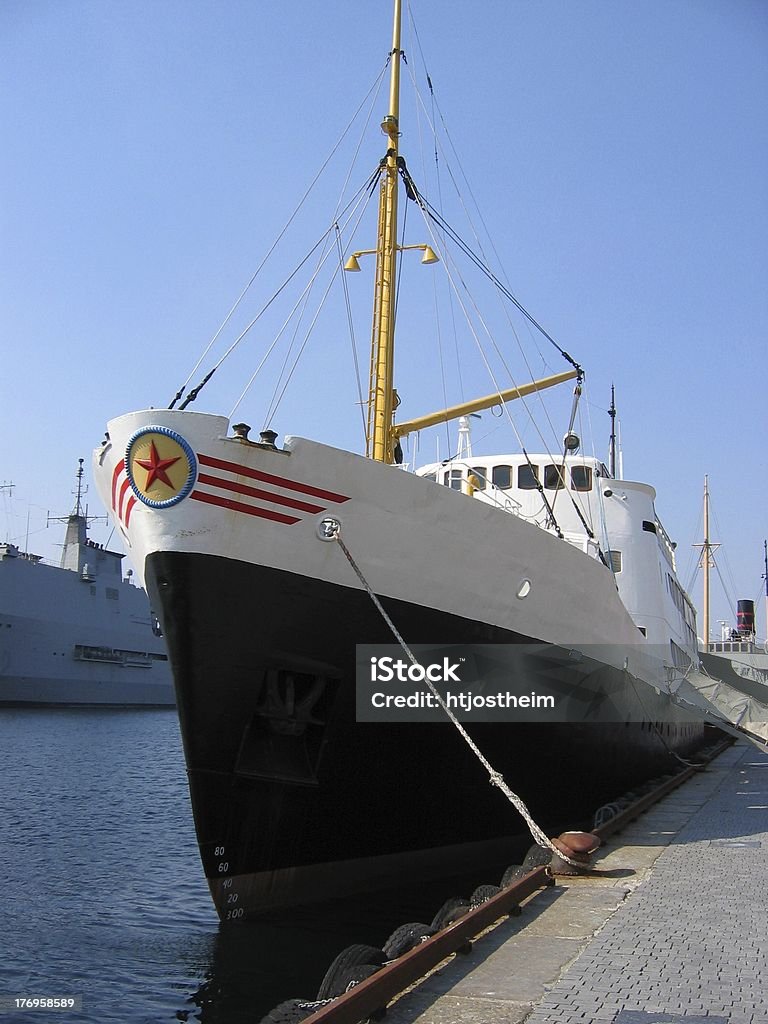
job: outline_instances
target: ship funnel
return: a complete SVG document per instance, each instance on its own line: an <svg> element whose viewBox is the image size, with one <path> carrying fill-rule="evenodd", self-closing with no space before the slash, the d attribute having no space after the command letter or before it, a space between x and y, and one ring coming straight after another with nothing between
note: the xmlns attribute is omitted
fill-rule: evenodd
<svg viewBox="0 0 768 1024"><path fill-rule="evenodd" d="M737 603L737 630L740 635L753 635L755 631L755 614L754 601L750 600L739 600Z"/></svg>

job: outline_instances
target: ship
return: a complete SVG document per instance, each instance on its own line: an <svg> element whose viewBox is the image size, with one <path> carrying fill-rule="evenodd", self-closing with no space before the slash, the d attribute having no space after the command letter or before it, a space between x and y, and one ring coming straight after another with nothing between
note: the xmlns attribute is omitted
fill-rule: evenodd
<svg viewBox="0 0 768 1024"><path fill-rule="evenodd" d="M88 515L83 503L83 459L78 466L75 508L65 520L66 530L60 563L56 566L8 541L0 544L0 706L96 707L173 706L175 702L171 672L159 624L150 607L146 592L132 583L128 572L124 578L122 568L123 555L88 538Z"/></svg>
<svg viewBox="0 0 768 1024"><path fill-rule="evenodd" d="M700 652L702 666L708 674L768 706L768 641L761 639L756 632L754 600L741 598L737 601L736 616L736 626L723 625L721 638L708 641Z"/></svg>
<svg viewBox="0 0 768 1024"><path fill-rule="evenodd" d="M565 363L561 372L510 387L492 375L487 395L423 416L400 420L393 374L397 278L405 250L419 249L427 266L448 261L448 231L435 231L425 243L399 240L401 199L435 217L400 153L401 3L395 0L383 150L369 188L379 193L375 249L356 249L344 238L345 270L358 271L362 257L375 256L375 291L364 453L264 428L253 438L251 425L190 407L212 373L182 399L183 388L168 405L112 418L92 462L99 495L126 544L162 626L174 678L194 820L204 872L221 920L234 921L383 885L401 877L450 871L510 855L527 831L448 721L359 720L357 701L365 688L357 648L396 646L416 666L415 646L470 645L474 651L538 651L526 683L545 684L552 676L577 706L582 687L592 686L582 714L571 720L504 721L491 717L468 724L473 741L547 829L570 824L640 781L672 770L704 741L703 722L674 703L669 684L698 662L695 608L676 576L675 547L657 514L655 488L616 472L614 430L608 463L583 451L572 414L556 447L479 455L468 430L471 418L566 384L577 409L585 371L548 333ZM435 425L461 423L458 452L411 470L403 458L406 441ZM590 716L595 706L613 708L608 720Z"/></svg>
<svg viewBox="0 0 768 1024"><path fill-rule="evenodd" d="M736 615L735 626L722 620L720 639L713 639L711 635L710 615L711 570L716 569L715 552L721 545L710 538L710 498L709 479L705 476L703 498L703 540L697 545L701 550L699 566L702 570L703 586L703 638L700 645L700 661L704 672L712 678L726 684L734 690L763 705L768 705L768 640L762 640L758 637L756 624L755 603L753 599L740 599L736 601ZM768 542L764 541L763 549L766 625L766 635L768 638Z"/></svg>

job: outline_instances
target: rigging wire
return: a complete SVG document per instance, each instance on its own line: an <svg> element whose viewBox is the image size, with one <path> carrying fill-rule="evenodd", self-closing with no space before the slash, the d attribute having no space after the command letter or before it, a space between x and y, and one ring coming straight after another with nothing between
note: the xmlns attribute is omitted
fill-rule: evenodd
<svg viewBox="0 0 768 1024"><path fill-rule="evenodd" d="M244 329L197 386L189 393L180 406L180 410L184 409L194 400L205 385L224 362L234 351L258 321L271 306L317 249L323 244L334 229L334 224L331 224L320 237L262 307L256 315ZM359 200L365 193L367 182L350 201L350 205Z"/></svg>
<svg viewBox="0 0 768 1024"><path fill-rule="evenodd" d="M490 272L487 259L484 254L482 242L472 222L472 218L464 201L462 193L449 165L447 165L448 173L455 190L458 198L467 218L476 242L482 255L482 259L479 264L483 267L483 271L487 276ZM509 309L501 302L501 307L519 350L531 380L535 379L535 374L531 366L526 352L521 342L518 332L514 323L509 315ZM557 439L557 432L552 422L543 394L537 391L534 400L539 403L553 436ZM434 125L434 118L430 118L426 111L426 106L422 97L416 81L411 72L414 90L420 105L424 111L434 135L436 142L438 138ZM471 189L468 183L466 176L462 169L462 176L467 183L467 187L472 198L475 207L486 234L490 241L491 247L499 262L499 258L491 238ZM528 326L530 335L533 339L540 357L544 366L551 370L550 366L544 358L540 348L536 343L530 330L530 316L527 311L523 310L527 318L526 322ZM548 446L541 433L527 403L523 403L531 422L548 450ZM562 353L563 351L557 343L545 331L544 333ZM434 92L429 74L427 76L428 82L434 99ZM410 184L415 191L416 185L406 179L406 189ZM441 116L444 131L450 139L445 123ZM507 286L507 291L515 303L519 305L512 295L511 290ZM454 147L452 148L461 169L461 165ZM497 352L503 363L503 358L497 347ZM445 240L443 237L443 244L440 248L445 248ZM457 347L457 363L458 361L458 344ZM421 200L416 196L417 202ZM505 368L509 373L508 369L505 364ZM500 284L497 279L497 284Z"/></svg>
<svg viewBox="0 0 768 1024"><path fill-rule="evenodd" d="M179 408L183 410L196 399L200 391L224 362L232 353L264 314L271 306L313 254L323 243L333 229L332 224L305 255L289 275L266 302L256 315L237 337L212 368L203 378L199 384L189 392Z"/></svg>
<svg viewBox="0 0 768 1024"><path fill-rule="evenodd" d="M349 166L346 177L340 189L335 211L333 217L337 241L340 237L340 232L337 219L342 209L343 198L346 191L364 139L366 137L371 118L378 96L379 90L378 88L375 95L372 100L368 111L368 115L361 129L357 144L350 160ZM273 410L273 404L277 401L279 403L277 396L282 378L289 361L291 352L300 326L301 318L300 316L294 331L293 338L286 353L280 373L278 377L269 407L267 411L267 421L269 422L276 411L276 404ZM380 180L382 169L382 165L380 161L376 172L370 178L366 187L368 190L368 201L372 196L376 181ZM356 352L353 350L353 359L356 369L356 373L358 380L358 390L360 386ZM346 288L346 281L343 274L341 279L344 280L344 288L345 294L348 299L348 292ZM364 432L364 437L367 433L367 426ZM284 389L280 394L280 398L284 393ZM379 88L381 84L382 79L379 80ZM321 263L327 258L323 257ZM343 270L343 258L341 265ZM289 378L293 373L292 369ZM301 350L303 353L304 345ZM317 269L319 270L320 263Z"/></svg>
<svg viewBox="0 0 768 1024"><path fill-rule="evenodd" d="M557 470L563 481L563 486L555 489L554 497L550 501L544 492L544 488L532 463L528 453L519 436L515 430L522 451L531 470L541 497L548 510L551 522L561 538L562 534L555 517L554 509L558 493L562 490L566 491L570 501L588 537L594 541L594 532L587 521L572 492L565 484L565 470L567 449L564 445L562 456L558 456L560 464ZM505 370L516 387L517 385L509 367L491 332L485 323L477 307L473 302L475 312ZM579 375L575 389L570 420L566 436L572 432L577 414L583 376L583 371L577 366ZM552 463L556 463L555 457L550 451L547 443L537 426L526 401L523 396L523 405L543 444ZM506 403L502 403L506 414L512 424L513 422ZM491 374L496 389L500 390L495 377ZM479 339L473 331L476 343L479 347ZM486 360L486 367L491 371ZM462 281L466 290L466 284ZM550 425L554 431L550 419Z"/></svg>
<svg viewBox="0 0 768 1024"><path fill-rule="evenodd" d="M443 207L442 178L437 137L434 131L434 92L416 29L410 4L408 4L409 29L417 44L432 103L432 114L426 118L433 142L433 152L434 174L439 207L442 213ZM438 290L437 275L432 275L432 287L435 318L436 336L443 402L444 408L449 406L446 373L446 362L443 350L443 337ZM459 354L458 333L452 291L448 288L447 293L449 308L449 321L452 328L453 347L461 402L465 400L463 377ZM427 161L425 156L424 133L422 121L422 103L414 67L409 63L408 68L414 93L420 100L416 105L416 118L418 126L419 148L423 176L427 180ZM452 450L450 424L447 420L444 425L445 429L447 451Z"/></svg>
<svg viewBox="0 0 768 1024"><path fill-rule="evenodd" d="M270 406L265 427L270 427L272 421L284 396L288 386L298 366L300 360L305 350L314 328L332 287L337 274L343 271L343 265L340 264L333 273L321 298L313 318L291 369L278 396L276 387ZM366 203L362 205L352 232L356 230L364 214L367 204L371 198L373 192L369 192L366 198ZM330 248L325 259L330 255ZM351 214L347 221L347 224L351 219Z"/></svg>
<svg viewBox="0 0 768 1024"><path fill-rule="evenodd" d="M551 504L553 511L559 494L564 491L568 494L575 510L590 539L594 539L594 534L585 519L573 496L573 492L567 487L565 476L567 452L568 453L567 440L573 431L578 410L579 400L581 396L581 380L578 380L574 392L570 419L563 445L563 452L561 458L560 465L555 467L558 477L558 481Z"/></svg>
<svg viewBox="0 0 768 1024"><path fill-rule="evenodd" d="M453 143L444 118L437 103L431 77L426 68L426 62L413 15L409 5L408 9L410 20L430 93L432 110L429 114L413 71L409 67L414 91L417 101L417 111L422 108L430 126L435 142L436 155L440 147L434 112L436 106L440 116L440 121L461 175L497 262L501 264L499 256L455 147ZM460 187L452 171L450 163L446 161L447 172L466 216L475 239L486 263L489 263L483 251L483 245L466 204ZM502 301L501 307L531 379L535 379L536 375L531 366L515 325L509 314L509 310ZM538 402L554 438L557 434L542 393L537 392L534 401ZM526 321L529 335L535 346L544 367L552 371L539 346L528 322ZM457 336L454 323L454 340L457 366L460 382L461 374ZM540 436L542 437L526 403L526 411ZM440 207L442 213L442 194L440 190ZM447 447L451 447L449 438ZM453 314L453 306L451 302L451 310Z"/></svg>
<svg viewBox="0 0 768 1024"><path fill-rule="evenodd" d="M438 137L435 128L434 107L437 107L442 127L466 187L498 265L503 266L496 248L468 179L440 108L435 99L431 77L426 74L432 100L433 112L431 116L427 115L437 144ZM488 263L479 234L475 228L457 181L448 162L448 173L484 260ZM536 377L515 326L509 315L508 309L502 303L502 308L519 350L531 379ZM543 367L549 372L553 372L552 368L537 342L530 325L526 320L529 335L537 351ZM555 437L556 433L543 394L537 393L536 398ZM426 62L418 35L414 24L414 29L421 58L426 70ZM420 104L426 109L418 87L414 80L414 91Z"/></svg>
<svg viewBox="0 0 768 1024"><path fill-rule="evenodd" d="M572 365L577 370L579 384L583 379L583 371L579 364L541 327L516 298L503 284L484 262L471 251L455 232L449 228L449 236L455 240L460 248L494 285L500 293L506 297L534 324L542 331L544 335ZM554 457L546 440L540 429L527 401L523 398L523 406L531 424L542 442L549 457L554 461ZM537 391L534 398L541 406L554 438L557 439L557 432L552 421L541 393ZM503 354L490 331L486 331L506 372L515 384L514 378ZM517 332L511 322L508 321L523 357L528 372L532 381L534 376L531 366L522 348ZM425 217L433 215L422 208ZM423 198L419 192L417 202Z"/></svg>
<svg viewBox="0 0 768 1024"><path fill-rule="evenodd" d="M552 345L568 363L582 375L584 371L568 352L562 348L559 344L533 316L514 295L509 289L487 265L446 221L421 193L417 193L418 199L425 204L423 208L426 214L436 221L461 250L470 260Z"/></svg>
<svg viewBox="0 0 768 1024"><path fill-rule="evenodd" d="M713 559L713 564L727 600L731 609L736 609L737 605L736 601L733 597L732 593L730 592L721 572L719 564Z"/></svg>
<svg viewBox="0 0 768 1024"><path fill-rule="evenodd" d="M733 610L736 610L736 602L733 596L738 590L728 555L727 549L724 546L721 550L721 554L732 590L730 594L721 576L724 592ZM717 532L721 536L725 535L720 526L716 511L712 506L710 494L710 508L712 508L712 514Z"/></svg>
<svg viewBox="0 0 768 1024"><path fill-rule="evenodd" d="M686 592L690 593L694 585L697 578L700 565L700 559L696 551L695 545L692 545L689 551L685 572L685 577L688 582L686 586ZM694 531L693 536L698 537L702 534L703 508L700 504L697 522Z"/></svg>
<svg viewBox="0 0 768 1024"><path fill-rule="evenodd" d="M610 556L611 542L608 530L605 501L601 487L597 493L597 507L601 539L601 549L604 549ZM597 453L594 440L595 436L594 429L592 423L591 410L593 403L587 398L585 398L586 413L589 426L589 435L591 439L592 454L594 458L602 462ZM615 577L615 572L610 557L607 560L609 568ZM585 392L587 389L587 385L585 381Z"/></svg>
<svg viewBox="0 0 768 1024"><path fill-rule="evenodd" d="M308 306L314 284L325 261L330 255L330 251L328 250L311 277L309 285L302 294L302 300L297 302L283 328L278 335L280 338L289 321L296 312L297 314L290 342L287 347L280 370L277 376L272 395L264 419L267 428L269 424L273 405L282 380L286 372L301 325Z"/></svg>
<svg viewBox="0 0 768 1024"><path fill-rule="evenodd" d="M371 111L375 103L392 56L388 57L376 78L302 196L294 210L258 265L251 277L237 298L221 324L207 345L168 407L171 410L181 398L189 382L198 370L238 308L257 277L298 215L310 195L365 105L367 100L372 97L366 125L370 121ZM203 384L210 379L211 374L207 375L195 393L195 398ZM181 408L185 408L191 402L188 400ZM357 153L361 147L358 141Z"/></svg>
<svg viewBox="0 0 768 1024"><path fill-rule="evenodd" d="M299 307L313 287L319 273L334 249L330 245L316 267L315 271L286 318L281 328L243 390L229 414L231 418L252 385L261 369ZM351 221L354 214L359 210L354 230L358 225L372 194L368 186L378 175L378 168L374 175L356 194L350 202L344 212L347 216L344 227ZM218 365L226 358L257 320L296 274L299 268L297 267L251 323L223 356ZM331 231L338 230L338 223L334 222L304 258L300 266L304 264L312 254L327 238ZM353 203L357 204L350 210Z"/></svg>
<svg viewBox="0 0 768 1024"><path fill-rule="evenodd" d="M532 316L516 298L511 291L489 268L485 259L477 256L459 234L452 229L440 212L435 209L418 190L405 165L405 160L400 160L400 170L405 184L406 194L417 202L426 220L428 216L442 229L441 233L444 244L446 235L452 238L460 248L470 259L491 281L500 293L508 298L523 314L529 323L533 324L561 354L565 358L577 369L578 377L568 434L572 431L578 404L578 400L581 390L581 381L583 377L583 372L576 362ZM490 340L505 370L514 384L514 378L501 352L475 303L473 303L474 311L486 334ZM594 533L569 490L570 500L588 536L594 540ZM552 523L560 534L554 515L554 498L551 505L540 486L542 498L550 512ZM426 114L426 108L420 93L413 71L409 68L415 93ZM437 141L437 134L434 129L434 113L431 117L427 116L435 138L435 154L438 167L438 183L439 181L439 167ZM528 405L524 401L524 407L546 447L552 461L555 461L549 452L548 447L531 414ZM541 394L537 392L537 397L543 406L552 432L556 436L555 430L545 406ZM435 97L431 79L428 73L426 75L434 111ZM481 348L477 334L470 325L476 343L481 350L486 366L490 373L490 367ZM561 476L564 472L567 450L564 448L561 460ZM520 349L522 347L514 325L509 321L511 327ZM415 26L412 20L413 30L419 44L420 53L423 62L423 55ZM466 310L457 292L457 297L464 311L465 317L469 325L469 318ZM452 174L450 174L460 200L461 192ZM526 452L521 439L513 425L521 449ZM533 373L523 352L527 368L533 380ZM474 232L476 241L482 251L482 245L476 231ZM505 412L512 423L512 418L505 404ZM480 213L480 219L487 234L487 228ZM447 247L443 244L436 247L445 251ZM465 290L469 294L466 284L462 279ZM435 241L434 237L427 222L427 227ZM457 291L455 283L452 282L453 290ZM466 206L462 200L462 205L467 213ZM443 126L448 137L447 131L443 120ZM450 436L448 436L448 443L450 448ZM473 220L468 217L471 225ZM470 188L470 194L474 200Z"/></svg>
<svg viewBox="0 0 768 1024"><path fill-rule="evenodd" d="M346 274L342 273L341 278L346 312L351 345L353 362L363 429L366 451L368 447L368 432L365 411L365 402L363 394L358 354L357 349L351 303L347 278ZM340 266L343 271L344 255L340 231L337 224L336 233L336 239Z"/></svg>
<svg viewBox="0 0 768 1024"><path fill-rule="evenodd" d="M274 397L272 402L271 411L267 418L265 426L269 429L287 388L293 376L304 351L336 277L339 272L343 272L343 268L337 268L329 281L314 315L292 367L278 396Z"/></svg>
<svg viewBox="0 0 768 1024"><path fill-rule="evenodd" d="M494 387L501 396L502 389L491 366L454 277L453 270L457 270L447 250L443 250L445 272L452 287L458 303L464 315L465 321ZM505 402L500 400L500 406L510 425L529 466L532 464L516 425ZM492 336L464 281L459 274L460 279L468 298L472 303L475 314L498 354L498 350ZM558 536L562 539L563 535L539 480L537 488L550 513L552 522ZM434 244L437 248L437 241L428 218L425 217L425 222ZM516 386L508 367L504 366ZM418 194L414 188L414 194ZM522 398L524 405L526 400Z"/></svg>
<svg viewBox="0 0 768 1024"><path fill-rule="evenodd" d="M592 505L587 495L587 492L579 491L574 491L573 496L573 500L579 503L582 512L589 521L589 527L594 538L596 529L594 518ZM585 401L583 397L584 385L582 385L582 400L579 404L578 409L578 436L581 441L585 437L584 410ZM581 459L581 464L583 468L588 468L586 464L587 455L582 442ZM602 538L598 540L599 547L603 549ZM598 461L597 457L594 453L594 443L593 446L593 458Z"/></svg>
<svg viewBox="0 0 768 1024"><path fill-rule="evenodd" d="M551 521L559 536L563 536L555 518L553 506L547 497L541 482L515 425L506 403L500 402L502 413L509 420L521 449L531 470L541 497L549 512ZM447 250L443 250L445 270L465 317L466 322L478 348L491 378L497 391L501 390L483 350L466 308L458 292L458 288L451 275L450 265L455 265ZM514 376L476 304L472 298L466 283L457 270L456 271L467 295L472 303L475 313L512 383L517 386ZM521 397L522 404L544 447L548 456L553 463L556 461L528 406L526 398ZM427 216L417 197L416 200L424 215L427 229L437 248L437 242L433 230L433 224ZM593 537L591 530L574 501L572 494L571 499L589 537ZM418 197L420 194L408 175L411 182L411 194ZM401 171L408 173L403 164ZM577 386L582 382L580 377Z"/></svg>

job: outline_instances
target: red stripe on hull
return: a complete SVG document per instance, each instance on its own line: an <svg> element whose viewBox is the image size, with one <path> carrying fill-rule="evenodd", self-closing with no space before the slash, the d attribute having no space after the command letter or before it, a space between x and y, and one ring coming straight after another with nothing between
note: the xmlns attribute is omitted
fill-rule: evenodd
<svg viewBox="0 0 768 1024"><path fill-rule="evenodd" d="M268 501L310 513L317 513L325 510L325 506L320 506L243 484L235 481L231 481L201 473L198 477L198 483L233 491L251 497Z"/></svg>
<svg viewBox="0 0 768 1024"><path fill-rule="evenodd" d="M220 496L194 490L190 495L190 498L236 511L290 525L300 521L299 518L288 516L275 511L238 502Z"/></svg>
<svg viewBox="0 0 768 1024"><path fill-rule="evenodd" d="M219 469L245 476L288 489L294 490L329 501L340 503L348 501L349 497L333 492L262 472L257 470L224 460L198 453L198 459L201 465Z"/></svg>
<svg viewBox="0 0 768 1024"><path fill-rule="evenodd" d="M115 509L117 482L120 474L124 467L124 462L118 462L114 468L112 476L112 508Z"/></svg>
<svg viewBox="0 0 768 1024"><path fill-rule="evenodd" d="M127 477L123 482L120 488L119 497L118 516L121 520L123 517L123 504L126 493L130 487L130 482Z"/></svg>

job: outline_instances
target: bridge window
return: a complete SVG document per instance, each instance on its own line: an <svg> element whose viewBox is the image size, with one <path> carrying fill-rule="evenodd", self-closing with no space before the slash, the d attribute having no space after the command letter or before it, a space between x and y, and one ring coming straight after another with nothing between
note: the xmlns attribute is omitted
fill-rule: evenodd
<svg viewBox="0 0 768 1024"><path fill-rule="evenodd" d="M518 466L517 477L517 486L521 489L537 489L539 476L539 467L531 464L522 464Z"/></svg>
<svg viewBox="0 0 768 1024"><path fill-rule="evenodd" d="M592 490L592 468L587 466L573 466L571 469L571 483L574 490L586 492Z"/></svg>
<svg viewBox="0 0 768 1024"><path fill-rule="evenodd" d="M544 486L546 489L557 490L565 487L565 483L562 466L551 464L545 466L544 475Z"/></svg>
<svg viewBox="0 0 768 1024"><path fill-rule="evenodd" d="M462 490L462 469L450 469L445 472L443 480L444 484L452 489Z"/></svg>
<svg viewBox="0 0 768 1024"><path fill-rule="evenodd" d="M482 490L486 489L487 485L487 469L484 467L471 467L470 472L472 476L476 478L473 482L475 487Z"/></svg>
<svg viewBox="0 0 768 1024"><path fill-rule="evenodd" d="M508 489L512 487L512 467L508 465L498 465L493 467L492 474L492 482L497 488L504 489Z"/></svg>

